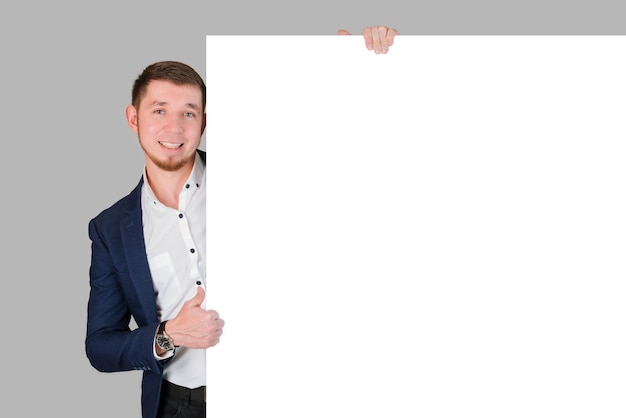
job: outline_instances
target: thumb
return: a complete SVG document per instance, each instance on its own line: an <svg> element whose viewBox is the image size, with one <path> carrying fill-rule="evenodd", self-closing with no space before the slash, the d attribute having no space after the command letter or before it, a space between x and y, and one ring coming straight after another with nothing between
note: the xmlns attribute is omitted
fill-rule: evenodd
<svg viewBox="0 0 626 418"><path fill-rule="evenodd" d="M197 286L197 292L195 296L187 301L190 305L195 306L200 306L202 303L204 299L205 295L205 291L201 286Z"/></svg>
<svg viewBox="0 0 626 418"><path fill-rule="evenodd" d="M351 35L348 31L341 29L337 31L337 34L340 35Z"/></svg>

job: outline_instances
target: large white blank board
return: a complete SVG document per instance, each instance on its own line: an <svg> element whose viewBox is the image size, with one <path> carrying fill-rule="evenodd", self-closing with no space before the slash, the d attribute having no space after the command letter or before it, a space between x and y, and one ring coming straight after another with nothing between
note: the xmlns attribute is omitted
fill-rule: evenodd
<svg viewBox="0 0 626 418"><path fill-rule="evenodd" d="M360 36L207 36L207 175L208 305L218 310L227 323L221 343L207 351L208 417L217 418L252 416L273 417L622 417L626 415L625 261L626 247L626 82L626 37L545 36L400 36L386 56L367 51Z"/></svg>

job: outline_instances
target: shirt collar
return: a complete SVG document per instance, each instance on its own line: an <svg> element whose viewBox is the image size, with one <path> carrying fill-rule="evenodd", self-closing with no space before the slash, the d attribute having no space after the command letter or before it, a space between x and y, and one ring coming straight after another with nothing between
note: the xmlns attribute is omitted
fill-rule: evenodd
<svg viewBox="0 0 626 418"><path fill-rule="evenodd" d="M195 154L194 164L191 173L180 192L180 196L189 191L194 191L203 187L205 178L205 164L197 152ZM155 196L147 180L147 175L146 166L143 167L143 176L144 180L142 189L145 196L156 204L161 204Z"/></svg>

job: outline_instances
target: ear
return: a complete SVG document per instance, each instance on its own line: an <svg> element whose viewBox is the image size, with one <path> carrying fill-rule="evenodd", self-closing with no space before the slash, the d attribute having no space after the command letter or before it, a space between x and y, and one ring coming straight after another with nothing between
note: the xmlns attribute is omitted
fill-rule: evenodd
<svg viewBox="0 0 626 418"><path fill-rule="evenodd" d="M126 107L126 119L129 126L133 132L138 133L138 126L137 109L131 104Z"/></svg>

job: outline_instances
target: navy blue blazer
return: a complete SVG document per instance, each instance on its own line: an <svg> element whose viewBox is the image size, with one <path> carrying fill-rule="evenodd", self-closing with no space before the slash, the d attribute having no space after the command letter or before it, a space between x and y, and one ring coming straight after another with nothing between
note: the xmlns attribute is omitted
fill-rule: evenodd
<svg viewBox="0 0 626 418"><path fill-rule="evenodd" d="M158 322L155 293L147 258L143 233L141 198L142 178L130 193L90 221L88 231L91 243L90 289L85 347L87 356L93 367L102 372L113 372L135 370L143 370L141 404L143 418L156 418L159 403L163 371L166 361L156 361L153 352L154 337ZM198 150L202 160L206 161L206 152ZM130 328L131 316L137 325L135 329Z"/></svg>

